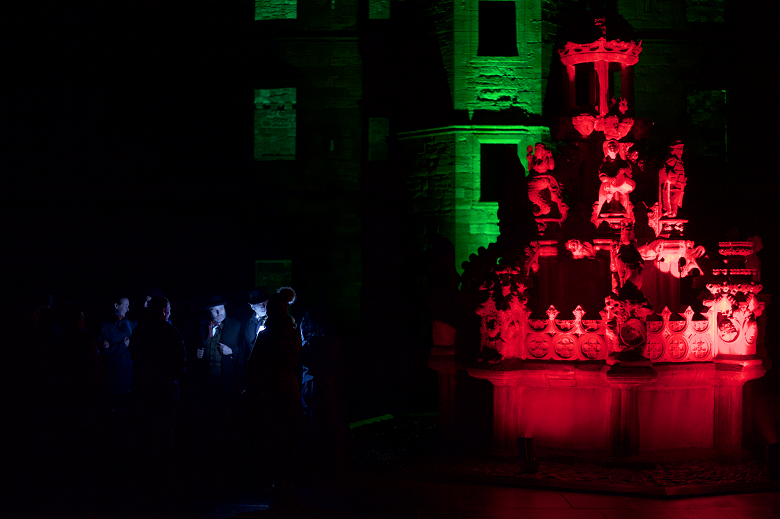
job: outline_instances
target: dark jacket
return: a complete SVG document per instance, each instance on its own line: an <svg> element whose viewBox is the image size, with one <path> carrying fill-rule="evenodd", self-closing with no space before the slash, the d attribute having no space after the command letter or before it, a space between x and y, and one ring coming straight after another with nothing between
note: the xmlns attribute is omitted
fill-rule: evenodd
<svg viewBox="0 0 780 519"><path fill-rule="evenodd" d="M258 335L256 331L259 323L265 321L265 318L259 320L254 312L251 317L242 324L241 343L239 348L240 354L234 356L234 365L235 383L239 391L246 389L246 370L247 364L252 352L256 339ZM260 330L259 334L265 333Z"/></svg>
<svg viewBox="0 0 780 519"><path fill-rule="evenodd" d="M229 347L234 351L231 355L221 355L221 380L212 380L209 363L209 347L208 328L210 320L202 320L199 330L199 348L206 348L202 359L194 359L198 364L198 376L209 383L229 394L235 390L235 368L236 360L242 355L241 322L226 316L221 325L221 337L219 342Z"/></svg>
<svg viewBox="0 0 780 519"><path fill-rule="evenodd" d="M108 321L103 323L100 334L99 347L100 356L105 370L106 380L110 394L130 394L132 386L133 361L127 347L124 343L124 338L131 337L135 327L134 323L126 318L120 320L117 316L113 321ZM103 341L109 342L108 349L102 347Z"/></svg>
<svg viewBox="0 0 780 519"><path fill-rule="evenodd" d="M176 384L184 372L186 363L186 353L180 333L174 326L165 321L159 320L144 320L134 330L130 351L134 365L133 381L134 385L134 391L142 392L146 391L151 392L169 389Z"/></svg>
<svg viewBox="0 0 780 519"><path fill-rule="evenodd" d="M269 317L266 323L267 328L259 334L248 362L246 375L247 391L253 406L296 406L300 407L300 388L296 374L301 348L301 336L290 317L285 316Z"/></svg>

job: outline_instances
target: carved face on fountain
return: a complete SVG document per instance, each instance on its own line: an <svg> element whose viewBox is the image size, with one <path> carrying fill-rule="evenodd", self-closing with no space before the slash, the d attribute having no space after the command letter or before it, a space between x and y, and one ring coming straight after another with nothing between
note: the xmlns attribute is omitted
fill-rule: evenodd
<svg viewBox="0 0 780 519"><path fill-rule="evenodd" d="M616 140L610 140L605 143L604 148L605 158L608 157L612 160L615 160L619 151L619 146Z"/></svg>
<svg viewBox="0 0 780 519"><path fill-rule="evenodd" d="M545 144L541 143L535 143L534 154L535 158L540 160L543 159L550 153Z"/></svg>
<svg viewBox="0 0 780 519"><path fill-rule="evenodd" d="M671 155L677 159L682 161L682 159L684 144L680 143L681 144L676 144L671 146L670 149Z"/></svg>

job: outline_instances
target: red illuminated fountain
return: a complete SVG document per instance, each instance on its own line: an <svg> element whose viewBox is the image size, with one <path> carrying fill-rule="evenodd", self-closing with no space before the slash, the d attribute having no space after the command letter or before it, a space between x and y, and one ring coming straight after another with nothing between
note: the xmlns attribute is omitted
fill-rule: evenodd
<svg viewBox="0 0 780 519"><path fill-rule="evenodd" d="M687 182L681 141L674 141L660 169L644 171L651 157L641 157L636 144L644 137L630 118L632 70L642 50L641 43L608 34L606 17L595 21L603 36L591 42L569 42L558 52L566 71L565 103L570 111L568 145L557 158L542 143L528 149L528 179L509 181L500 202L501 234L497 242L465 262L460 293L480 322L478 334L464 318L458 329L436 322L430 366L439 372L441 421L446 426L459 421L458 371L493 384L493 434L496 448L513 450L519 437L533 438L540 452L595 455L644 456L737 452L741 449L743 384L766 373L761 359L763 307L758 259L760 240L721 243L719 251L710 251L684 236L687 220L680 217ZM581 72L598 81L587 108L577 106L577 83ZM609 67L620 66L622 99L609 101ZM631 198L639 188L658 195L647 211ZM531 238L518 216L524 203L537 222ZM580 189L567 193L568 207L561 196L571 184Z"/></svg>

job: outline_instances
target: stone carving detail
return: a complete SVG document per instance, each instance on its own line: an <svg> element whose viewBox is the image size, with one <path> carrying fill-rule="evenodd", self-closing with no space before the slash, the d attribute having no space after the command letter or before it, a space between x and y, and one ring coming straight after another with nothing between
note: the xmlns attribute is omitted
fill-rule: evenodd
<svg viewBox="0 0 780 519"><path fill-rule="evenodd" d="M645 349L645 356L650 359L654 361L658 361L662 357L664 353L664 344L662 340L658 337L650 337L647 342Z"/></svg>
<svg viewBox="0 0 780 519"><path fill-rule="evenodd" d="M627 136L633 126L634 120L629 117L620 117L616 115L602 117L586 114L582 114L572 118L572 123L576 130L581 134L583 138L587 138L593 131L603 132L605 136L608 140L619 140ZM627 100L621 100L621 107L625 101L627 107Z"/></svg>
<svg viewBox="0 0 780 519"><path fill-rule="evenodd" d="M561 193L562 187L551 173L555 166L551 151L542 143L536 143L535 147L527 146L527 159L529 172L528 189L528 198L539 208L534 210L534 215L537 219L540 234L545 230L549 221L556 221L560 224L566 220L569 208L562 200ZM560 218L545 218L551 211L551 206L542 195L543 190L549 190L551 202L556 204L560 214Z"/></svg>
<svg viewBox="0 0 780 519"><path fill-rule="evenodd" d="M564 359L568 359L572 357L576 349L576 345L577 341L575 337L570 334L564 334L555 338L555 351L557 355Z"/></svg>
<svg viewBox="0 0 780 519"><path fill-rule="evenodd" d="M611 226L618 225L613 228L619 228L619 221L623 219L634 222L633 206L628 196L634 189L636 184L632 179L632 174L630 166L626 159L625 153L627 148L614 140L608 140L603 144L604 159L599 169L599 178L602 183L599 189L598 200L594 205L591 220L597 227L605 220L609 219Z"/></svg>
<svg viewBox="0 0 780 519"><path fill-rule="evenodd" d="M533 333L528 336L526 340L526 348L529 354L535 358L542 358L546 356L549 351L549 338L546 334L540 333Z"/></svg>
<svg viewBox="0 0 780 519"><path fill-rule="evenodd" d="M649 332L653 333L657 333L661 331L662 330L664 325L664 321L656 321L646 320Z"/></svg>
<svg viewBox="0 0 780 519"><path fill-rule="evenodd" d="M678 219L677 212L682 205L687 179L682 158L684 143L678 140L670 144L670 152L669 156L659 171L658 190L658 202L648 209L648 225L654 229L656 236L668 237L673 233L683 234L686 220Z"/></svg>
<svg viewBox="0 0 780 519"><path fill-rule="evenodd" d="M594 359L598 358L605 346L604 340L599 335L592 333L581 335L580 340L581 349L583 356L589 359Z"/></svg>
<svg viewBox="0 0 780 519"><path fill-rule="evenodd" d="M588 242L581 242L575 239L573 239L566 242L566 249L570 251L575 259L590 258L594 258L596 252L592 244Z"/></svg>
<svg viewBox="0 0 780 519"><path fill-rule="evenodd" d="M681 332L685 330L688 324L686 320L671 320L669 323L669 328L672 332L677 333Z"/></svg>
<svg viewBox="0 0 780 519"><path fill-rule="evenodd" d="M682 205L685 187L687 182L682 157L684 145L680 140L673 142L670 146L670 155L662 167L659 172L659 182L661 213L662 217L676 218L678 210Z"/></svg>
<svg viewBox="0 0 780 519"><path fill-rule="evenodd" d="M714 328L716 341L715 354L744 355L755 355L757 329L756 318L762 314L764 309L764 303L759 301L756 296L762 289L762 285L753 283L739 284L724 282L720 284L708 284L707 288L713 297L702 302L708 309L705 315L709 318L711 329Z"/></svg>
<svg viewBox="0 0 780 519"><path fill-rule="evenodd" d="M667 339L667 343L669 351L671 358L676 360L680 360L684 358L688 350L688 346L687 342L683 336L679 335L673 335Z"/></svg>
<svg viewBox="0 0 780 519"><path fill-rule="evenodd" d="M531 272L537 273L539 269L539 262L538 262L541 250L540 244L536 241L532 241L524 250L526 259L525 262L525 267L526 275L530 275Z"/></svg>
<svg viewBox="0 0 780 519"><path fill-rule="evenodd" d="M700 360L705 358L709 355L711 348L710 339L705 335L694 335L690 340L690 350L693 357Z"/></svg>
<svg viewBox="0 0 780 519"><path fill-rule="evenodd" d="M521 273L520 269L513 267L507 267L495 272L500 283L498 287L494 285L490 288L484 285L483 290L489 291L489 297L476 309L476 313L481 317L481 347L493 349L502 357L515 357L519 356L520 345L523 339L526 319L529 312L525 306L527 301L525 294L526 286L513 280L517 278ZM495 294L496 290L500 290L501 294Z"/></svg>
<svg viewBox="0 0 780 519"><path fill-rule="evenodd" d="M594 121L594 130L603 132L607 140L619 140L625 137L629 132L634 124L634 120L628 117L620 118L617 116L606 116L608 117L598 118ZM626 143L630 146L631 143Z"/></svg>
<svg viewBox="0 0 780 519"><path fill-rule="evenodd" d="M567 42L563 49L558 50L559 54L564 65L572 65L589 62L600 61L605 61L618 62L626 66L636 64L642 51L641 40L638 44L633 41L627 42L619 40L611 40L607 41L603 36L592 43L584 44L571 42Z"/></svg>
<svg viewBox="0 0 780 519"><path fill-rule="evenodd" d="M702 272L701 267L697 264L697 259L703 256L706 252L703 246L696 246L693 241L673 240L667 240L659 239L653 241L638 248L643 260L656 262L656 266L663 272L671 271L673 275L680 277L687 277L695 268ZM661 264L665 268L660 268Z"/></svg>
<svg viewBox="0 0 780 519"><path fill-rule="evenodd" d="M706 320L695 320L691 323L694 330L694 331L699 332L705 332L708 328L710 323Z"/></svg>
<svg viewBox="0 0 780 519"><path fill-rule="evenodd" d="M605 317L607 324L608 336L611 340L613 353L617 353L623 357L640 357L644 354L644 350L647 342L647 330L646 317L652 313L652 309L645 304L628 301L619 301L611 297L606 297Z"/></svg>

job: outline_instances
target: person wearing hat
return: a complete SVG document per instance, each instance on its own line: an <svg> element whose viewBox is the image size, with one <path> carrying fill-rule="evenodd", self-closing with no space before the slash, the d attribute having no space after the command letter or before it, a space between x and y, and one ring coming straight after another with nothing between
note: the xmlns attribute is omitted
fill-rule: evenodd
<svg viewBox="0 0 780 519"><path fill-rule="evenodd" d="M202 321L199 329L200 333L200 341L196 356L201 366L201 372L205 378L207 394L211 397L216 397L220 399L229 398L234 392L234 375L235 359L239 356L241 325L238 320L227 317L225 307L228 301L217 295L210 298L206 308L210 315L210 319Z"/></svg>
<svg viewBox="0 0 780 519"><path fill-rule="evenodd" d="M243 337L247 350L244 355L248 358L257 337L265 328L265 322L267 318L267 314L266 305L269 298L265 287L260 287L257 289L253 290L248 293L248 303L253 312L253 314L245 324Z"/></svg>
<svg viewBox="0 0 780 519"><path fill-rule="evenodd" d="M682 206L684 191L687 182L684 169L684 164L682 160L682 156L684 148L684 143L679 140L675 140L670 145L670 155L662 167L659 172L660 196L661 200L662 216L673 218L677 216L678 209Z"/></svg>
<svg viewBox="0 0 780 519"><path fill-rule="evenodd" d="M265 330L265 324L267 317L266 305L269 297L265 286L249 291L247 301L253 312L252 316L243 324L241 336L240 355L233 355L236 363L235 373L236 377L236 382L239 391L245 390L245 381L244 374L247 362L250 356L256 340L259 334Z"/></svg>

